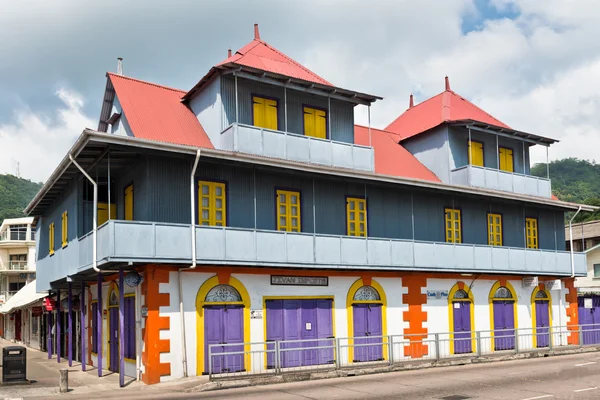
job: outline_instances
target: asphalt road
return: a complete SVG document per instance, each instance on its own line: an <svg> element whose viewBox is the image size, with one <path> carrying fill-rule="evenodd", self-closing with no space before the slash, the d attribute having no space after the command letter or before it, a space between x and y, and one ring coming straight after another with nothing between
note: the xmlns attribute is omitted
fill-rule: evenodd
<svg viewBox="0 0 600 400"><path fill-rule="evenodd" d="M249 399L272 400L341 399L445 399L449 400L472 399L506 400L569 399L600 399L600 353L583 354L525 360L519 360L485 364L438 368L416 371L407 371L374 375L282 384L268 386L234 389L223 391L198 393L192 398L207 399Z"/></svg>
<svg viewBox="0 0 600 400"><path fill-rule="evenodd" d="M331 379L279 384L204 392L188 393L183 391L194 387L194 379L148 386L133 385L123 389L117 389L115 383L96 384L78 388L66 397L72 399L155 399L173 399L284 400L341 399L345 400L362 399L398 399L411 400L428 399L461 400L474 399L505 400L572 399L583 400L600 399L600 352L572 355L428 369ZM14 398L47 398L53 394L51 390L40 393L37 388L36 393L14 393ZM93 382L99 382L96 377Z"/></svg>

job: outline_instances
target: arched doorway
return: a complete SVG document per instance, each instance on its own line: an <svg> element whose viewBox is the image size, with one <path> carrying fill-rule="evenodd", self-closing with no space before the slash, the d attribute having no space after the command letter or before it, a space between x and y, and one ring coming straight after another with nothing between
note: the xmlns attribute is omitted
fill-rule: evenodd
<svg viewBox="0 0 600 400"><path fill-rule="evenodd" d="M533 290L531 299L532 307L532 315L534 330L534 334L533 338L534 342L534 347L548 347L550 342L550 337L549 328L551 325L551 299L544 287L537 287Z"/></svg>
<svg viewBox="0 0 600 400"><path fill-rule="evenodd" d="M112 284L107 301L108 314L108 324L107 328L108 334L108 370L115 372L119 372L119 345L120 341L119 332L119 293L116 284Z"/></svg>
<svg viewBox="0 0 600 400"><path fill-rule="evenodd" d="M196 301L197 319L197 349L198 353L197 366L198 375L208 373L210 364L213 373L227 373L243 371L249 368L249 355L238 354L219 356L214 356L215 354L227 352L241 352L245 350L244 343L250 342L249 331L249 296L242 284L237 279L230 277L228 283L220 282L216 275L205 282L198 292ZM227 346L213 346L211 349L213 356L209 363L209 345L229 345Z"/></svg>
<svg viewBox="0 0 600 400"><path fill-rule="evenodd" d="M360 362L384 360L387 356L383 351L383 337L386 333L385 313L386 301L383 289L376 281L365 282L361 279L353 284L349 291L347 300L349 327L349 336L354 338L353 342L354 346L350 348L352 350L349 355L352 362Z"/></svg>
<svg viewBox="0 0 600 400"><path fill-rule="evenodd" d="M494 350L509 350L515 348L516 308L516 298L514 290L509 282L496 282L491 289L489 298L491 322L493 332L494 340L493 344Z"/></svg>
<svg viewBox="0 0 600 400"><path fill-rule="evenodd" d="M448 296L449 318L449 325L450 329L453 333L450 343L450 350L452 354L472 353L473 349L472 340L473 338L472 333L474 326L473 298L468 286L465 285L464 282L457 282L450 291Z"/></svg>

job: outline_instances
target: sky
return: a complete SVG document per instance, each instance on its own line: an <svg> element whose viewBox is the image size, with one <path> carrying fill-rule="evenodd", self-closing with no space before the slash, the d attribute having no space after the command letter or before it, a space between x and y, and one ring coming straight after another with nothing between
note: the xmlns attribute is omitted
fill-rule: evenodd
<svg viewBox="0 0 600 400"><path fill-rule="evenodd" d="M569 157L600 160L600 71L600 3L593 0L406 0L372 1L356 0L250 1L134 0L124 1L102 0L0 1L0 173L16 174L18 164L21 177L37 181L45 181L85 127L97 128L107 71L116 71L117 57L124 57L124 75L186 90L190 88L215 64L226 58L228 48L237 50L253 39L253 23L259 23L261 38L337 86L385 97L371 108L372 126L383 128L406 109L411 92L417 103L444 90L444 76L449 75L451 88L513 128L561 140L550 148L550 159ZM356 108L356 123L367 123L366 107ZM533 161L545 161L545 148L532 150Z"/></svg>

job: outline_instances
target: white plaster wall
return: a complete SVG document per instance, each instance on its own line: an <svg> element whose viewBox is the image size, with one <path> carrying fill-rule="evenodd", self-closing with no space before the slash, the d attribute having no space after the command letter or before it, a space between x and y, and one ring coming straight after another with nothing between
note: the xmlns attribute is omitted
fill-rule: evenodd
<svg viewBox="0 0 600 400"><path fill-rule="evenodd" d="M263 297L308 296L332 296L334 300L334 309L333 313L335 334L336 338L345 338L349 336L346 303L347 294L350 287L361 276L330 277L328 287L276 286L270 285L270 275L246 274L235 273L231 275L240 281L249 293L251 310L263 310ZM170 293L170 306L160 308L161 316L168 316L170 320L170 329L161 332L161 338L171 339L171 353L161 355L161 362L171 362L171 377L161 377L161 381L183 377L181 336L179 306L178 272L171 272L169 284L160 284L160 293ZM213 273L183 272L182 284L185 320L187 364L188 376L195 376L197 369L197 325L196 298L198 291L204 282L216 274ZM383 288L387 298L387 335L402 335L409 324L403 320L403 313L408 310L408 306L402 302L402 295L407 293L408 288L402 287L402 278L374 278ZM496 280L475 279L471 277L465 277L462 281L471 286L471 291L475 301L474 308L474 330L484 331L482 337L489 337L490 323L489 293ZM422 325L428 329L429 335L428 340L433 340L434 333L446 333L450 331L448 316L448 299L429 299L422 309L427 312L427 320ZM515 290L517 297L517 328L532 328L531 299L532 288L522 288L521 278L509 281ZM568 304L564 301L566 290L551 292L552 300L552 322L554 326L566 325L566 308ZM422 288L422 293L426 294L428 290L450 290L459 279L428 279L426 287ZM250 342L265 342L264 319L250 319ZM394 358L403 357L403 345L394 345ZM490 348L491 338L482 340L483 351ZM253 349L262 350L264 345L255 345ZM566 334L563 339L566 345ZM342 362L345 355L342 351ZM397 341L403 340L398 336Z"/></svg>

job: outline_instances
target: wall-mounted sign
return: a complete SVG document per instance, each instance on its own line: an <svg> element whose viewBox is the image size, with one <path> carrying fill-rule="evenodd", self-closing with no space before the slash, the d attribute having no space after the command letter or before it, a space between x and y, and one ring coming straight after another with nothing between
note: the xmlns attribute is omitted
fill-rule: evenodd
<svg viewBox="0 0 600 400"><path fill-rule="evenodd" d="M43 301L43 305L46 311L54 311L56 308L56 300L52 298L46 297Z"/></svg>
<svg viewBox="0 0 600 400"><path fill-rule="evenodd" d="M328 277L322 277L300 276L285 276L271 275L271 285L281 285L304 286L328 286Z"/></svg>
<svg viewBox="0 0 600 400"><path fill-rule="evenodd" d="M441 298L447 299L448 297L448 291L446 290L442 291L428 290L427 293L427 298L430 299L443 299Z"/></svg>
<svg viewBox="0 0 600 400"><path fill-rule="evenodd" d="M148 314L148 310L147 306L142 306L141 309L141 316L144 318L146 318Z"/></svg>
<svg viewBox="0 0 600 400"><path fill-rule="evenodd" d="M38 316L42 315L42 307L40 306L33 306L35 307L31 307L31 310L32 316Z"/></svg>
<svg viewBox="0 0 600 400"><path fill-rule="evenodd" d="M261 310L250 310L250 318L253 319L262 319L263 317L263 311Z"/></svg>
<svg viewBox="0 0 600 400"><path fill-rule="evenodd" d="M545 287L546 289L551 291L556 290L561 290L562 288L562 284L560 279L555 279L557 280L546 281L545 283Z"/></svg>
<svg viewBox="0 0 600 400"><path fill-rule="evenodd" d="M534 277L526 277L522 278L522 287L525 288L532 288L538 286L538 277L536 276L532 276Z"/></svg>
<svg viewBox="0 0 600 400"><path fill-rule="evenodd" d="M584 298L584 308L590 309L593 308L593 299L591 298Z"/></svg>

